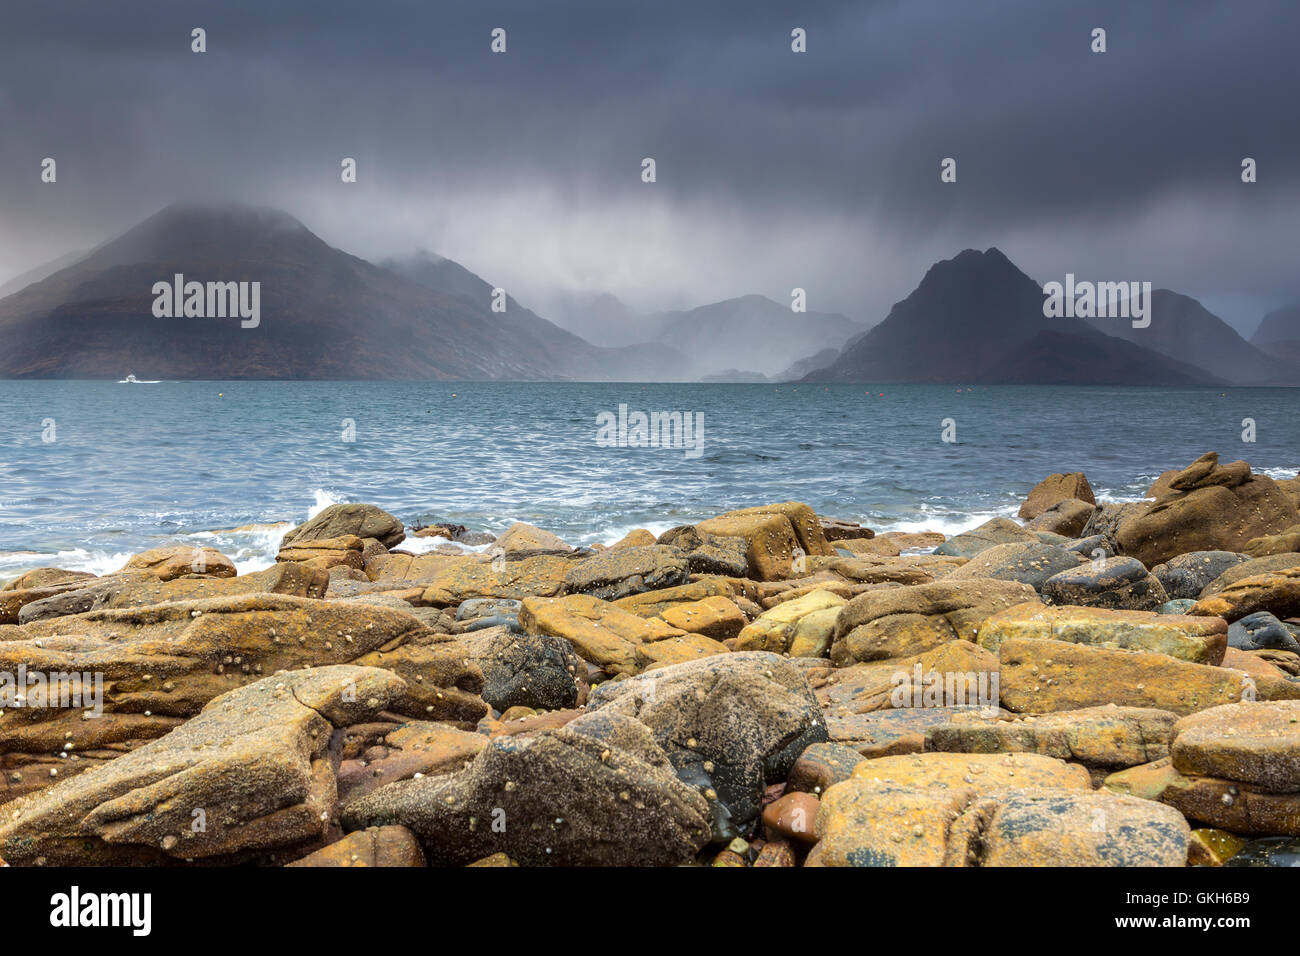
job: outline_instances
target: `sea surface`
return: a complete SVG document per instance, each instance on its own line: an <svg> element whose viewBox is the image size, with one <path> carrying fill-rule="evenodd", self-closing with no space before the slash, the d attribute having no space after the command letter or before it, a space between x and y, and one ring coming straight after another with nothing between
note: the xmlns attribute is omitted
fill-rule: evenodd
<svg viewBox="0 0 1300 956"><path fill-rule="evenodd" d="M170 543L213 545L235 559L242 572L270 565L283 532L333 502L371 502L411 524L448 521L495 533L518 519L549 529L574 544L611 542L638 526L657 532L738 507L796 498L826 515L862 522L878 530L936 530L951 534L1014 511L1033 484L1051 472L1083 470L1101 499L1137 500L1157 475L1215 449L1224 461L1242 458L1273 477L1294 477L1300 464L1300 389L833 386L733 384L580 384L304 382L0 382L0 581L43 564L108 573L138 551ZM598 439L602 412L617 418L621 405L629 412L688 412L704 425L699 453L687 448L611 447ZM1243 419L1254 420L1256 442L1243 442ZM408 539L411 549L431 548L439 539Z"/></svg>

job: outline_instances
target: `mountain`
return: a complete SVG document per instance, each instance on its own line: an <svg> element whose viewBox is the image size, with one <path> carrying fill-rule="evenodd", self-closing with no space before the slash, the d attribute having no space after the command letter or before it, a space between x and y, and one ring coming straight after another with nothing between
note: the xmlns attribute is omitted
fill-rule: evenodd
<svg viewBox="0 0 1300 956"><path fill-rule="evenodd" d="M759 295L747 295L683 311L658 313L647 317L648 325L659 329L653 340L668 345L693 358L698 367L705 370L742 369L768 375L780 374L788 367L791 355L807 355L829 346L839 348L862 327L841 314L814 312L794 313L788 306Z"/></svg>
<svg viewBox="0 0 1300 956"><path fill-rule="evenodd" d="M1298 377L1287 364L1265 353L1241 337L1233 328L1194 299L1165 289L1151 292L1150 314L1151 322L1147 328L1134 328L1129 318L1095 318L1084 320L1097 330L1158 352L1175 360L1206 369L1218 376L1236 384L1255 385L1293 383Z"/></svg>
<svg viewBox="0 0 1300 956"><path fill-rule="evenodd" d="M1265 316L1250 340L1251 344L1279 360L1289 363L1293 366L1300 361L1300 303L1271 312Z"/></svg>
<svg viewBox="0 0 1300 956"><path fill-rule="evenodd" d="M489 298L473 299L474 284L461 275L461 295L439 291L328 245L286 212L235 205L173 205L48 276L0 300L0 377L63 378L117 378L129 371L148 379L606 379L637 369L639 357L598 348L515 305L503 313L491 312ZM154 286L180 273L187 281L260 283L260 325L245 329L238 318L154 318Z"/></svg>
<svg viewBox="0 0 1300 956"><path fill-rule="evenodd" d="M1081 381L1111 384L1186 384L1190 375L1199 382L1218 382L1215 376L1201 369L1191 368L1148 349L1103 334L1078 319L1044 317L1042 288L995 247L982 252L968 249L931 267L913 293L893 307L885 320L851 342L829 366L805 375L804 382L990 384L1007 381ZM1076 355L1054 356L1052 347L1075 349Z"/></svg>
<svg viewBox="0 0 1300 956"><path fill-rule="evenodd" d="M800 359L793 363L783 372L773 377L773 380L780 382L793 381L798 381L811 373L829 366L834 362L841 351L835 348L825 348L810 356ZM853 338L844 347L852 347Z"/></svg>
<svg viewBox="0 0 1300 956"><path fill-rule="evenodd" d="M49 276L55 272L74 263L86 254L86 250L79 250L59 257L42 265L14 277L0 286L0 298L3 298Z"/></svg>
<svg viewBox="0 0 1300 956"><path fill-rule="evenodd" d="M556 324L596 345L606 347L624 347L653 340L658 331L649 327L644 316L638 313L615 296L606 292L563 290L549 294L539 306Z"/></svg>
<svg viewBox="0 0 1300 956"><path fill-rule="evenodd" d="M609 347L594 347L582 340L585 348L575 351L568 359L567 370L573 378L590 381L689 381L694 379L694 366L685 356L670 347L654 343L634 344ZM493 285L454 261L427 251L421 251L409 256L384 260L381 265L398 274L432 290L458 298L477 308L490 310ZM529 319L560 331L559 327L535 314L507 295L507 313Z"/></svg>

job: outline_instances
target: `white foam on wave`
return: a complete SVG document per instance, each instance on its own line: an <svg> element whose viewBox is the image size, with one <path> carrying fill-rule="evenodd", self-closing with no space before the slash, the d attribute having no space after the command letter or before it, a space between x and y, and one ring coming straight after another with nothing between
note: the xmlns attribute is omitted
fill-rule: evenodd
<svg viewBox="0 0 1300 956"><path fill-rule="evenodd" d="M936 511L924 503L919 510L932 513L920 518L892 519L868 519L864 522L878 533L896 532L903 533L916 533L928 531L939 532L949 537L971 530L997 517L1015 518L1019 506L966 512Z"/></svg>

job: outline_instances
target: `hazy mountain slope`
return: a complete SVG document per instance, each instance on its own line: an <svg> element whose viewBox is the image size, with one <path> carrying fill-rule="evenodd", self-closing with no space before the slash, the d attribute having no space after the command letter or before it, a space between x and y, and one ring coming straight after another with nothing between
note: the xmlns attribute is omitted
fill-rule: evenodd
<svg viewBox="0 0 1300 956"><path fill-rule="evenodd" d="M563 379L621 377L629 364L639 376L647 362L656 374L667 359L660 351L643 358L603 351L512 303L505 313L492 313L487 299L474 300L472 274L458 275L461 295L441 292L329 246L286 212L231 205L213 206L173 205L62 269L0 301L0 377L116 378L128 371L151 378ZM260 282L261 326L244 329L237 318L154 318L152 286L178 273L188 281ZM454 262L443 270L457 276Z"/></svg>
<svg viewBox="0 0 1300 956"><path fill-rule="evenodd" d="M1024 380L1026 374L1038 381L1051 382L1054 367L1065 381L1087 380L1141 384L1184 384L1188 370L1149 349L1116 348L1114 339L1095 330L1081 320L1044 317L1042 289L995 247L982 252L970 249L932 266L912 294L894 306L884 321L850 343L830 366L810 373L803 381L817 382L942 383L989 383ZM1076 338L1092 344L1075 356L1064 356L1048 364L1045 348L1053 343L1077 349ZM1010 366L1018 357L1023 361L1038 360L1040 369L1014 372ZM1118 362L1124 373L1120 378L1108 362ZM1058 333L1069 338L1040 337L1042 333ZM1206 382L1218 380L1207 372L1200 372Z"/></svg>
<svg viewBox="0 0 1300 956"><path fill-rule="evenodd" d="M1235 383L1255 385L1293 381L1300 377L1287 366L1249 343L1224 321L1210 312L1198 300L1164 289L1151 292L1151 324L1144 328L1134 328L1130 318L1095 318L1084 320L1097 330L1158 352L1175 360L1206 369L1219 378Z"/></svg>
<svg viewBox="0 0 1300 956"><path fill-rule="evenodd" d="M839 347L852 336L861 331L861 327L843 315L817 312L794 313L788 306L759 295L748 295L710 304L687 311L659 313L647 317L648 323L661 329L655 340L668 345L693 358L698 366L707 370L743 369L769 375L782 373L790 364L791 356L808 355L827 347Z"/></svg>

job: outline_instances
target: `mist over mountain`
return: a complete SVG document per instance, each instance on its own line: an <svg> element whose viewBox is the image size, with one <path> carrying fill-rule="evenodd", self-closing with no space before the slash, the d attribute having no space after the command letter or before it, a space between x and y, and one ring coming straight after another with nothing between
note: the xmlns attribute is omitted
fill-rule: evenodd
<svg viewBox="0 0 1300 956"><path fill-rule="evenodd" d="M1044 290L995 247L982 252L968 249L931 267L911 295L895 305L884 321L850 343L833 363L806 376L804 382L918 383L1083 382L1098 384L1185 384L1191 381L1218 382L1218 376L1097 331L1080 319L1044 317Z"/></svg>
<svg viewBox="0 0 1300 956"><path fill-rule="evenodd" d="M1249 343L1233 328L1193 298L1163 288L1151 292L1151 324L1143 328L1135 328L1129 318L1092 318L1086 320L1094 329L1152 350L1179 361L1211 371L1219 378L1241 385L1294 384L1300 377L1290 366Z"/></svg>
<svg viewBox="0 0 1300 956"><path fill-rule="evenodd" d="M142 377L176 379L274 378L331 379L605 379L665 373L672 357L659 349L640 353L598 349L512 302L504 313L492 312L483 281L448 260L424 262L427 274L438 274L447 292L329 246L293 217L279 210L224 204L171 206L73 262L0 301L0 375L9 377L116 378L130 371ZM178 273L188 282L259 283L261 316L256 328L243 328L238 318L155 318L153 311L155 282L171 282Z"/></svg>

